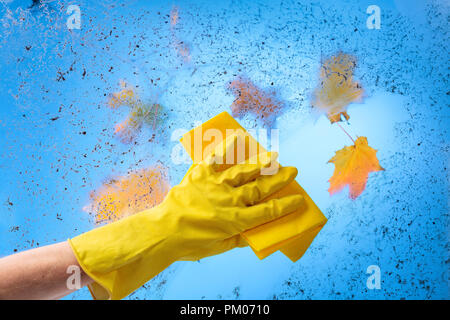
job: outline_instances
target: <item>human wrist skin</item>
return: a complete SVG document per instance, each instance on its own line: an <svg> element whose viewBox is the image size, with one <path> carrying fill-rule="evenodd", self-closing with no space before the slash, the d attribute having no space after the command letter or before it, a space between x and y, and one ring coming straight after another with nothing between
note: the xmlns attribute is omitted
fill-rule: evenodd
<svg viewBox="0 0 450 320"><path fill-rule="evenodd" d="M167 245L174 243L172 232L159 228L161 220L164 216L166 208L161 203L160 205L115 222L95 229L69 240L72 249L81 267L96 283L90 289L93 296L108 296L112 299L121 299L138 288L177 260L176 256L171 255L167 250ZM132 283L121 278L127 277L131 271L134 276ZM122 283L119 290L116 283Z"/></svg>

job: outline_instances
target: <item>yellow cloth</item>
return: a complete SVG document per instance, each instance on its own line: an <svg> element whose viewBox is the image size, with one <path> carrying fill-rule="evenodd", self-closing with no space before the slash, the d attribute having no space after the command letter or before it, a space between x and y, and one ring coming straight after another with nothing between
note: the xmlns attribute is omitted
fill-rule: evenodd
<svg viewBox="0 0 450 320"><path fill-rule="evenodd" d="M230 142L220 143L210 156L190 170L181 183L172 188L162 203L157 206L105 226L94 229L69 240L72 249L81 267L95 282L88 287L95 299L121 299L135 290L175 261L186 260L196 260L221 253L237 247L247 245L240 235L244 231L290 213L299 208L305 199L299 195L291 195L262 202L260 201L289 184L298 173L295 167L283 167L274 175L261 175L265 168L269 168L276 160L277 154L264 152L225 170L219 170L224 157L240 138L235 135Z"/></svg>
<svg viewBox="0 0 450 320"><path fill-rule="evenodd" d="M298 193L304 197L304 205L293 213L246 231L240 235L247 241L257 256L262 259L279 250L287 256L294 262L300 259L318 233L327 221L325 217L309 196L297 182L295 181L265 200L268 200ZM235 119L226 112L223 112L185 134L180 141L194 163L190 170L213 150L215 146L231 135L236 134L242 136L245 140L245 160L257 154L266 151ZM222 170L230 166L223 164ZM235 147L236 155L239 151Z"/></svg>

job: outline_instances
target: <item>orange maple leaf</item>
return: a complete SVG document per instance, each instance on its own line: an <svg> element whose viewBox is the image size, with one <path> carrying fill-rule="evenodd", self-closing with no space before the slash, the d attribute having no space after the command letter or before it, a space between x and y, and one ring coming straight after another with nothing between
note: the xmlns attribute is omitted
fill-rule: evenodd
<svg viewBox="0 0 450 320"><path fill-rule="evenodd" d="M82 209L94 215L97 223L108 221L115 221L122 218L155 206L162 202L170 188L167 176L167 170L161 166L155 166L134 172L128 175L112 179L90 194L90 203Z"/></svg>
<svg viewBox="0 0 450 320"><path fill-rule="evenodd" d="M320 72L320 78L321 82L314 92L312 102L312 106L326 113L331 123L341 121L341 115L348 120L349 116L346 111L349 104L353 102L362 102L363 94L363 90L358 82L353 81L353 72L356 65L356 58L348 54L341 53L328 59L322 64Z"/></svg>
<svg viewBox="0 0 450 320"><path fill-rule="evenodd" d="M330 187L328 191L331 195L341 190L347 185L349 185L349 194L350 198L355 199L364 191L369 173L372 172L384 170L380 165L376 155L377 150L370 147L366 137L358 137L354 145L345 147L342 149L336 152L335 156L328 161L330 163L334 163L335 167L333 175L329 181L330 183Z"/></svg>
<svg viewBox="0 0 450 320"><path fill-rule="evenodd" d="M267 125L271 124L276 116L280 114L284 106L282 102L276 98L276 92L273 90L264 90L255 85L252 81L244 77L238 77L230 83L228 87L235 97L235 99L231 106L232 115L235 117L240 117L248 113L252 113L258 118L262 119Z"/></svg>

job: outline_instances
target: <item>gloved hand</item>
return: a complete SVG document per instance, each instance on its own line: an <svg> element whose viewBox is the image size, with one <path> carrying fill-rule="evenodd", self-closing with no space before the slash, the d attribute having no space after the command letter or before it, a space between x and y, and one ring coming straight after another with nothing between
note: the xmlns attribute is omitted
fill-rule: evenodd
<svg viewBox="0 0 450 320"><path fill-rule="evenodd" d="M89 288L96 299L120 299L128 295L174 262L180 260L194 260L221 253L236 247L247 245L240 236L241 232L289 213L299 208L303 200L298 194L261 203L260 201L290 183L298 173L294 167L281 167L274 175L260 175L262 169L268 167L276 160L277 154L264 153L220 172L216 170L224 162L227 146L222 145L207 158L192 169L178 186L174 187L160 205L108 225L93 230L69 240L70 244L81 267L95 282Z"/></svg>

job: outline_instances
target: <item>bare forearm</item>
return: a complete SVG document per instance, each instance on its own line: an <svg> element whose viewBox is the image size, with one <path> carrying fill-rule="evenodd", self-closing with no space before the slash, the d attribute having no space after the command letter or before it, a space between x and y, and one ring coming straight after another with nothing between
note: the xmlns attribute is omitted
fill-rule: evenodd
<svg viewBox="0 0 450 320"><path fill-rule="evenodd" d="M0 299L58 299L76 290L73 286L67 284L68 278L72 275L72 271L75 276L79 270L80 278L80 285L84 286L92 282L92 279L83 272L78 263L67 241L22 252L6 257L0 259Z"/></svg>

